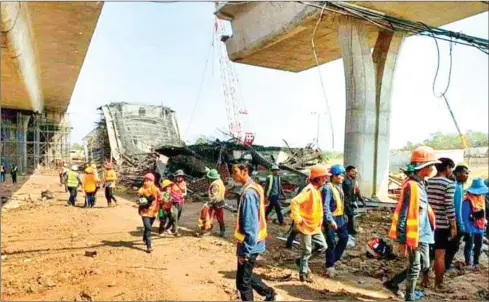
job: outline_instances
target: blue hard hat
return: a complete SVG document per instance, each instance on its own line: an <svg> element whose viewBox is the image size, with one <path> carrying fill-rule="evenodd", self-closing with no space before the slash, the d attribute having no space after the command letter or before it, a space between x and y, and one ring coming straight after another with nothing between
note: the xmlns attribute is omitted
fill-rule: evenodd
<svg viewBox="0 0 489 302"><path fill-rule="evenodd" d="M338 164L337 164L330 166L330 172L332 175L336 175L343 174L345 173L345 169L342 165Z"/></svg>

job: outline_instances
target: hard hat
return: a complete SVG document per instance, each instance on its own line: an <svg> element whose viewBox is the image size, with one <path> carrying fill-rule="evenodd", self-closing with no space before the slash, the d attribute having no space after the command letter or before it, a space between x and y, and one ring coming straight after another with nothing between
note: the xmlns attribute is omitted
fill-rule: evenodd
<svg viewBox="0 0 489 302"><path fill-rule="evenodd" d="M272 172L274 170L280 170L279 166L277 164L273 164L271 168Z"/></svg>
<svg viewBox="0 0 489 302"><path fill-rule="evenodd" d="M105 168L109 170L112 169L113 169L113 164L111 163L107 163L105 166Z"/></svg>
<svg viewBox="0 0 489 302"><path fill-rule="evenodd" d="M309 179L315 179L317 178L330 176L330 174L327 169L326 166L322 165L316 165L311 168Z"/></svg>
<svg viewBox="0 0 489 302"><path fill-rule="evenodd" d="M89 168L88 166L85 170L85 173L89 174L93 174L94 172L93 168L89 166Z"/></svg>
<svg viewBox="0 0 489 302"><path fill-rule="evenodd" d="M330 166L330 173L333 175L338 175L343 174L345 173L345 169L342 165L338 164L337 164Z"/></svg>
<svg viewBox="0 0 489 302"><path fill-rule="evenodd" d="M78 171L78 166L76 165L74 165L70 168L74 171Z"/></svg>
<svg viewBox="0 0 489 302"><path fill-rule="evenodd" d="M156 181L155 180L155 178L153 174L151 173L146 173L148 174L144 175L143 180L148 180L152 182Z"/></svg>
<svg viewBox="0 0 489 302"><path fill-rule="evenodd" d="M219 179L220 177L220 175L216 169L212 169L207 173L207 177L210 179Z"/></svg>
<svg viewBox="0 0 489 302"><path fill-rule="evenodd" d="M172 184L173 184L173 182L167 179L164 179L161 183L161 187L164 188Z"/></svg>
<svg viewBox="0 0 489 302"><path fill-rule="evenodd" d="M412 151L411 158L411 164L416 164L415 169L418 170L428 166L440 163L442 163L437 159L435 151L433 148L426 146L420 146L418 147Z"/></svg>
<svg viewBox="0 0 489 302"><path fill-rule="evenodd" d="M185 174L183 170L177 170L174 175L175 177L178 176L185 176Z"/></svg>

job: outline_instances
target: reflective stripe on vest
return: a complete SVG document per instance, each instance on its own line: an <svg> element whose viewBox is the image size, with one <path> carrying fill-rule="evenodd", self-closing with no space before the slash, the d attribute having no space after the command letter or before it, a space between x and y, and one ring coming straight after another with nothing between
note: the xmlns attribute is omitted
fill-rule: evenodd
<svg viewBox="0 0 489 302"><path fill-rule="evenodd" d="M267 192L266 196L269 197L272 190L272 188L274 184L274 178L277 177L279 178L278 180L279 184L278 183L279 189L279 193L280 195L280 176L276 176L272 174L267 177L268 186L267 191Z"/></svg>
<svg viewBox="0 0 489 302"><path fill-rule="evenodd" d="M336 208L334 212L332 212L332 216L339 216L344 215L344 201L342 198L338 188L331 183L328 183L329 188L330 188L333 195L333 197L336 202Z"/></svg>
<svg viewBox="0 0 489 302"><path fill-rule="evenodd" d="M77 187L79 184L78 177L78 173L77 173L74 171L69 171L68 173L67 182L67 186L70 187Z"/></svg>
<svg viewBox="0 0 489 302"><path fill-rule="evenodd" d="M258 184L253 181L243 188L242 194L240 198L241 199L239 205L237 218L234 235L235 239L240 243L241 243L245 240L245 236L243 232L241 232L239 224L240 220L240 213L243 202L250 202L244 200L246 190L253 189L258 193L259 199L259 208L258 210L259 226L257 242L264 240L267 236L267 228L265 216L265 212L264 195L263 188Z"/></svg>

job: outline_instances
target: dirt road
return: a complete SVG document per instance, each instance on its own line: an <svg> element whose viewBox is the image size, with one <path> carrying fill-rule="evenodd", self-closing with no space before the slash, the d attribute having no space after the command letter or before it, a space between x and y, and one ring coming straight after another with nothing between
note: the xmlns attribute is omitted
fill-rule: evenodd
<svg viewBox="0 0 489 302"><path fill-rule="evenodd" d="M200 203L186 204L182 220L184 225L183 236L178 238L153 236L153 254L146 254L142 239L142 223L133 202L119 197L119 207L108 209L102 194L98 194L96 207L92 209L81 208L83 197L79 193L77 207L66 207L68 195L58 186L56 176L32 176L14 195L21 199L30 195L19 207L2 211L1 231L2 261L2 300L232 300L236 299L234 279L236 262L235 249L230 232L234 217L227 212L228 234L226 239L211 236L200 238L193 236ZM298 254L297 250L283 250L283 244L270 237L268 251L261 260L257 272L287 300L336 299L387 299L392 295L381 288L381 279L354 273L345 265L340 265L338 278L334 280L326 279L318 275L314 283L305 285L298 281L294 260ZM472 298L480 287L477 282L487 276L487 269L484 273L463 276L476 281L464 282L464 293ZM345 263L355 262L361 266L364 261L360 256L360 251L350 250L345 257ZM56 199L45 201L38 200L41 191L46 189L53 191ZM312 267L313 271L320 273L323 259L316 259ZM85 251L98 253L95 257L85 257ZM270 233L285 232L272 226Z"/></svg>

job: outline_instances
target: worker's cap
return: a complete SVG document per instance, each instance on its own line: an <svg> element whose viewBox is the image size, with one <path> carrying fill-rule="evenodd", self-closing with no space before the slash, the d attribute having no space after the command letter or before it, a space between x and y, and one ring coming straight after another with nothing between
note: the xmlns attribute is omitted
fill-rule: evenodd
<svg viewBox="0 0 489 302"><path fill-rule="evenodd" d="M71 170L76 171L78 171L78 166L77 165L73 165L71 168Z"/></svg>
<svg viewBox="0 0 489 302"><path fill-rule="evenodd" d="M279 166L277 164L273 164L271 168L272 171L276 171L280 170Z"/></svg>
<svg viewBox="0 0 489 302"><path fill-rule="evenodd" d="M177 170L174 174L175 177L180 176L186 176L183 170Z"/></svg>

